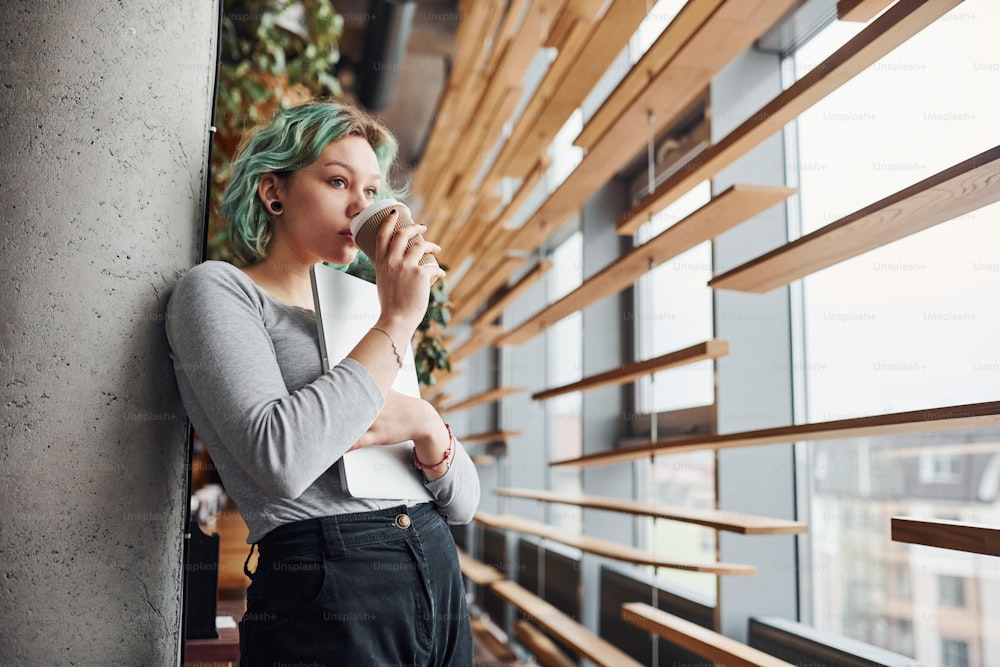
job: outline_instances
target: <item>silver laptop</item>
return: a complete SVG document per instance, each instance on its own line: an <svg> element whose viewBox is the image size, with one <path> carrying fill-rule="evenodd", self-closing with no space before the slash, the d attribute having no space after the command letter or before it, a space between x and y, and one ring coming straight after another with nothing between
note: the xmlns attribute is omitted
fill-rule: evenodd
<svg viewBox="0 0 1000 667"><path fill-rule="evenodd" d="M376 285L323 264L316 264L310 270L323 364L325 371L342 361L378 320L380 309ZM338 464L343 488L351 497L425 501L433 498L424 485L424 476L412 463L413 441L391 445L368 447L346 453ZM403 364L392 387L396 392L416 397L420 395L412 349L404 344L401 354Z"/></svg>

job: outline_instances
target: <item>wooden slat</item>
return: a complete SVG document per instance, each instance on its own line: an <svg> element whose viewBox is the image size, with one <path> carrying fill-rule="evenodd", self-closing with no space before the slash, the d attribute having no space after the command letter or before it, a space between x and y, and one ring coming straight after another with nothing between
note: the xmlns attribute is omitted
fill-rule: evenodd
<svg viewBox="0 0 1000 667"><path fill-rule="evenodd" d="M503 253L498 262L488 258L492 255L487 253L475 261L456 291L455 301L456 305L453 311L452 316L455 322L462 322L480 307L495 290L508 281L511 275L523 264L525 260L523 255L512 253Z"/></svg>
<svg viewBox="0 0 1000 667"><path fill-rule="evenodd" d="M873 416L716 435L684 437L637 446L626 447L572 459L554 461L550 465L592 466L619 463L661 454L809 441L939 432L943 431L1000 427L1000 401L995 401Z"/></svg>
<svg viewBox="0 0 1000 667"><path fill-rule="evenodd" d="M589 150L622 113L640 94L649 83L687 43L724 0L690 0L684 8L674 19L668 29L664 31L623 79L590 120L575 140L573 144Z"/></svg>
<svg viewBox="0 0 1000 667"><path fill-rule="evenodd" d="M489 653L496 662L487 663L499 667L511 667L522 664L517 660L516 655L509 645L497 635L498 629L494 630L495 626L483 618L471 618L470 623L475 640L485 652Z"/></svg>
<svg viewBox="0 0 1000 667"><path fill-rule="evenodd" d="M501 198L497 195L483 195L478 201L468 220L452 229L460 236L449 249L447 256L450 266L460 266L466 257L482 247L483 239L488 236L495 213L501 202ZM446 241L442 240L442 246Z"/></svg>
<svg viewBox="0 0 1000 667"><path fill-rule="evenodd" d="M463 13L456 35L456 54L453 62L452 81L463 81L469 72L478 68L483 59L482 54L488 52L493 45L493 35L503 15L504 0L478 0L466 4L468 12Z"/></svg>
<svg viewBox="0 0 1000 667"><path fill-rule="evenodd" d="M522 179L538 157L539 137L543 138L542 144L547 145L604 74L624 48L649 11L645 0L615 0L597 23L582 21L575 26L540 84L532 101L516 124L508 142L495 162L503 175Z"/></svg>
<svg viewBox="0 0 1000 667"><path fill-rule="evenodd" d="M473 582L480 585L490 585L496 582L504 579L504 575L500 572L492 567L472 557L464 551L459 548L458 553L459 564L463 575Z"/></svg>
<svg viewBox="0 0 1000 667"><path fill-rule="evenodd" d="M897 0L838 0L837 7L838 19L842 21L861 22L868 22L885 9Z"/></svg>
<svg viewBox="0 0 1000 667"><path fill-rule="evenodd" d="M502 312L508 306L539 281L544 274L553 267L551 260L543 259L516 283L505 290L500 294L494 304L481 313L472 323L473 328L484 326L495 320Z"/></svg>
<svg viewBox="0 0 1000 667"><path fill-rule="evenodd" d="M502 516L492 515L477 512L475 518L477 522L493 528L509 530L540 537L576 548L582 551L628 563L722 575L754 575L755 568L749 565L709 562L681 561L660 557L641 549L558 529L548 524L533 521L519 517L506 515Z"/></svg>
<svg viewBox="0 0 1000 667"><path fill-rule="evenodd" d="M442 215L450 216L458 200L466 193L456 184L468 178L467 162L470 155L489 151L490 147L484 144L487 127L501 127L503 119L499 118L498 111L502 105L501 101L508 93L511 88L519 84L544 40L544 35L553 19L554 9L560 4L560 0L538 0L529 3L522 0L514 0L508 13L514 18L510 21L506 21L502 31L513 31L507 44L500 42L495 46L494 55L486 67L485 72L489 79L482 95L476 102L478 110L489 110L490 123L482 123L483 114L468 110L468 115L460 115L459 119L466 119L466 131L462 141L456 144L459 148L457 160L453 154L438 177L448 185L434 189L427 201L428 209L440 210ZM522 19L519 15L521 6L525 7Z"/></svg>
<svg viewBox="0 0 1000 667"><path fill-rule="evenodd" d="M500 28L493 43L491 57L487 62L485 69L492 72L497 70L508 46L521 24L526 18L526 10L529 4L529 0L509 0L507 8Z"/></svg>
<svg viewBox="0 0 1000 667"><path fill-rule="evenodd" d="M435 409L441 410L439 409L444 404L451 398L451 394L447 392L443 392L432 399L428 399Z"/></svg>
<svg viewBox="0 0 1000 667"><path fill-rule="evenodd" d="M529 171L511 200L498 217L494 224L501 226L505 226L512 221L513 217L522 207L541 182L544 175L551 165L551 160L547 155L543 154Z"/></svg>
<svg viewBox="0 0 1000 667"><path fill-rule="evenodd" d="M566 657L553 641L528 621L520 620L514 625L514 634L544 667L575 667L576 663Z"/></svg>
<svg viewBox="0 0 1000 667"><path fill-rule="evenodd" d="M650 359L637 361L625 364L616 369L584 378L576 382L538 392L532 395L533 400L544 400L564 394L607 386L624 384L653 373L727 355L729 351L728 342L716 339L708 341Z"/></svg>
<svg viewBox="0 0 1000 667"><path fill-rule="evenodd" d="M607 10L613 0L568 0L564 10L567 15L572 16L581 20L590 22L598 20L603 13Z"/></svg>
<svg viewBox="0 0 1000 667"><path fill-rule="evenodd" d="M570 648L597 664L606 667L642 667L641 663L636 661L609 642L597 636L547 602L512 581L504 580L494 584L491 589L499 596L519 609L540 626Z"/></svg>
<svg viewBox="0 0 1000 667"><path fill-rule="evenodd" d="M479 193L473 187L485 161L500 138L504 127L525 92L520 86L514 85L502 91L495 103L488 100L483 104L492 104L490 115L473 124L472 130L464 142L455 147L453 158L449 163L451 171L460 175L453 187L456 199L470 194L470 200L463 206L452 206L456 219L464 219L467 211L475 205Z"/></svg>
<svg viewBox="0 0 1000 667"><path fill-rule="evenodd" d="M421 397L429 401L434 400L443 393L443 387L454 378L462 373L462 369L454 369L450 372L444 371L434 373L432 377L436 383L431 386L421 386Z"/></svg>
<svg viewBox="0 0 1000 667"><path fill-rule="evenodd" d="M585 281L576 289L511 330L497 341L497 345L520 345L570 314L587 307L630 286L642 275L654 267L726 231L781 202L794 193L794 189L780 186L754 186L737 184L730 187L707 204L647 242L624 255Z"/></svg>
<svg viewBox="0 0 1000 667"><path fill-rule="evenodd" d="M619 233L632 234L653 214L674 202L699 183L714 176L775 133L796 117L959 4L963 0L912 0L898 3L802 78L772 100L741 125L694 159L626 213L617 225Z"/></svg>
<svg viewBox="0 0 1000 667"><path fill-rule="evenodd" d="M622 605L622 617L626 622L653 633L680 647L714 662L729 667L793 667L792 664L706 628L656 608L645 603L631 602Z"/></svg>
<svg viewBox="0 0 1000 667"><path fill-rule="evenodd" d="M555 492L510 488L500 488L495 490L496 495L523 498L568 505L672 520L745 535L799 534L807 532L807 525L796 521L777 519L721 510L686 507L579 494L560 494Z"/></svg>
<svg viewBox="0 0 1000 667"><path fill-rule="evenodd" d="M496 430L492 431L467 435L456 438L464 444L499 442L504 442L510 438L519 436L523 432L516 430Z"/></svg>
<svg viewBox="0 0 1000 667"><path fill-rule="evenodd" d="M920 520L907 517L891 517L891 537L892 541L923 545L965 552L994 556L1000 556L1000 527L979 525L961 522L934 519Z"/></svg>
<svg viewBox="0 0 1000 667"><path fill-rule="evenodd" d="M470 458L476 466L482 466L491 465L496 463L496 457L489 455L471 455Z"/></svg>
<svg viewBox="0 0 1000 667"><path fill-rule="evenodd" d="M795 0L775 0L766 4L755 0L727 0L691 35L681 35L684 45L671 60L622 111L586 154L579 165L521 229L514 248L530 251L581 208L584 202L624 167L646 146L650 133L658 134L673 124L710 83L713 77L779 19L795 4ZM679 32L685 25L680 14L664 31L668 36ZM681 14L692 12L701 5L689 3L681 10ZM548 232L541 227L543 221L548 227Z"/></svg>
<svg viewBox="0 0 1000 667"><path fill-rule="evenodd" d="M497 260L481 256L474 262L468 273L473 275L502 276L505 282L524 261L524 258L513 254L504 254ZM487 295L493 293L474 289L456 289L453 296L452 321L457 323L463 321L481 306ZM462 288L475 283L474 279L467 277L459 287Z"/></svg>
<svg viewBox="0 0 1000 667"><path fill-rule="evenodd" d="M440 413L453 412L488 403L495 402L501 398L525 391L525 387L498 387L473 396L453 405L446 406L440 409Z"/></svg>
<svg viewBox="0 0 1000 667"><path fill-rule="evenodd" d="M484 326L474 329L468 338L457 348L450 353L449 358L452 363L457 363L471 356L484 347L490 344L506 331L502 327L495 325L484 325Z"/></svg>
<svg viewBox="0 0 1000 667"><path fill-rule="evenodd" d="M714 288L763 293L838 263L1000 200L1000 145L949 168L779 248L717 276L708 283Z"/></svg>

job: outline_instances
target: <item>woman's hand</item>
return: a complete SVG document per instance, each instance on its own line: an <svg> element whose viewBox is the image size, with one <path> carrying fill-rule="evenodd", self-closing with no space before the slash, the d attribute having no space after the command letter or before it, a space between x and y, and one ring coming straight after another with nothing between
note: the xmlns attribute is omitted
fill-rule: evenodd
<svg viewBox="0 0 1000 667"><path fill-rule="evenodd" d="M393 233L399 213L391 213L383 224L376 238L375 257L376 282L381 308L381 314L378 326L388 330L396 340L408 341L426 313L431 285L446 275L436 264L431 263L420 266L419 262L425 253L437 253L442 249L436 244L415 238L426 230L426 226L414 224Z"/></svg>
<svg viewBox="0 0 1000 667"><path fill-rule="evenodd" d="M363 436L352 446L351 450L369 446L389 445L409 440L416 442L424 441L438 434L437 427L446 432L442 419L428 402L422 399L408 396L390 389L382 411Z"/></svg>
<svg viewBox="0 0 1000 667"><path fill-rule="evenodd" d="M369 446L390 445L409 440L414 440L417 457L424 463L434 463L441 461L441 465L424 471L426 479L432 480L442 476L450 465L450 460L442 460L446 451L451 447L451 436L449 430L438 413L427 401L390 391L382 411L368 430L351 448L351 450ZM454 456L453 450L449 456Z"/></svg>

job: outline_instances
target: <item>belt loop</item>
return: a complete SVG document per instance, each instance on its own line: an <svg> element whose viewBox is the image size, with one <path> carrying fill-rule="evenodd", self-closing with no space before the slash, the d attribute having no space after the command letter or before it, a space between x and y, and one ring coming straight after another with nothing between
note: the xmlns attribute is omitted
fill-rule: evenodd
<svg viewBox="0 0 1000 667"><path fill-rule="evenodd" d="M243 570L246 576L252 580L253 580L255 573L250 573L248 566L251 558L253 554L254 550L257 545L256 543L252 543L250 547L250 551L247 557L243 566Z"/></svg>
<svg viewBox="0 0 1000 667"><path fill-rule="evenodd" d="M326 557L332 560L338 560L346 558L346 549L339 528L339 522L332 518L321 520L322 535Z"/></svg>

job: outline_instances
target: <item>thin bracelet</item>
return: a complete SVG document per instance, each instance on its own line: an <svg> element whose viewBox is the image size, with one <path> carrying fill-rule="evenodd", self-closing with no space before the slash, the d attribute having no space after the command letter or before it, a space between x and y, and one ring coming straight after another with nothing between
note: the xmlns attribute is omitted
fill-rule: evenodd
<svg viewBox="0 0 1000 667"><path fill-rule="evenodd" d="M413 461L416 468L422 470L432 469L436 468L450 459L454 446L455 440L449 424L446 421L445 424L449 438L449 444L441 460L433 464L424 464L417 458L416 447L413 451Z"/></svg>
<svg viewBox="0 0 1000 667"><path fill-rule="evenodd" d="M391 336L389 333L377 326L373 326L372 330L378 331L385 335L389 340L393 352L396 358L399 368L402 368L403 365L401 357Z"/></svg>

